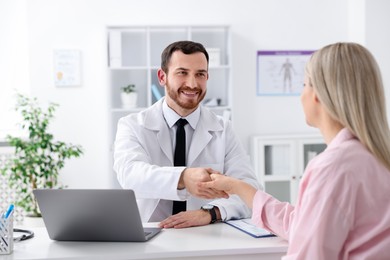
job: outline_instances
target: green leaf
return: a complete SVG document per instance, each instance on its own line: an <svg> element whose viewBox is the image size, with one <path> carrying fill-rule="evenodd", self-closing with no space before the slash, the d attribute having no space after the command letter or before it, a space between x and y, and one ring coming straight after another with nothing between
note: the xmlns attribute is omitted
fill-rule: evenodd
<svg viewBox="0 0 390 260"><path fill-rule="evenodd" d="M27 213L34 214L39 214L38 207L32 192L34 188L59 188L64 186L58 183L59 172L64 166L66 160L75 157L79 157L83 152L82 147L54 140L54 135L48 131L50 123L59 104L50 103L46 109L40 108L37 98L31 98L17 93L17 101L15 109L19 112L23 120L20 125L29 132L27 140L9 135L5 138L11 146L15 147L15 151L10 160L1 166L0 171L1 175L8 176L8 184L20 194L20 200L15 203L23 208Z"/></svg>

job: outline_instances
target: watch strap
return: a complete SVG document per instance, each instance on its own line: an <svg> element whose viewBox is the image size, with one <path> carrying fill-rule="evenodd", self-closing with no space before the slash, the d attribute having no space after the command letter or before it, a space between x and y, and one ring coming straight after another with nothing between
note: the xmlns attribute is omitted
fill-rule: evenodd
<svg viewBox="0 0 390 260"><path fill-rule="evenodd" d="M217 217L215 207L214 205L210 210L208 210L211 215L211 220L210 224L212 224L216 222L217 221Z"/></svg>
<svg viewBox="0 0 390 260"><path fill-rule="evenodd" d="M207 211L209 211L207 212L211 215L211 219L210 224L212 224L216 222L217 220L217 216L215 206L213 206L209 208L207 207L203 207L200 209Z"/></svg>

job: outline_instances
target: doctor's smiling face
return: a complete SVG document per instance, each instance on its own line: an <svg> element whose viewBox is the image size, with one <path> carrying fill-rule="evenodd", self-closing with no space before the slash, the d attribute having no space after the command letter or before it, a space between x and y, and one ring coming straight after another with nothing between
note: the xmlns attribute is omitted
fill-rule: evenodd
<svg viewBox="0 0 390 260"><path fill-rule="evenodd" d="M162 68L158 70L158 78L161 86L165 86L166 92L166 97L165 97L167 104L181 116L186 116L194 111L198 107L200 102L204 99L207 90L208 70L208 62L204 53L200 52L195 52L190 54L186 54L179 50L175 50L172 54L167 64L166 69Z"/></svg>

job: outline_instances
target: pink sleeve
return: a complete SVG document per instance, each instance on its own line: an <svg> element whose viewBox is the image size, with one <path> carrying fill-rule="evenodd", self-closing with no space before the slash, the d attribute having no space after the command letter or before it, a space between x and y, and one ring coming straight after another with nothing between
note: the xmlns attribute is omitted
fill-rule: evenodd
<svg viewBox="0 0 390 260"><path fill-rule="evenodd" d="M287 256L282 259L315 259L319 260L324 259L339 259L339 255L346 239L351 224L337 204L330 196L325 193L330 192L323 187L316 187L319 189L312 189L306 193L301 204L299 211L294 220L294 226L290 236L290 242Z"/></svg>
<svg viewBox="0 0 390 260"><path fill-rule="evenodd" d="M263 191L260 190L256 192L253 202L252 218L252 222L261 227L266 229L270 231L278 236L288 240L290 231L290 226L293 221L294 215L294 207L288 203L279 201Z"/></svg>
<svg viewBox="0 0 390 260"><path fill-rule="evenodd" d="M323 187L323 190L318 191L322 187L318 187L307 191L299 209L299 214L297 215L293 206L285 202L281 202L264 192L258 191L254 197L252 219L253 223L272 232L277 235L289 241L288 254L282 260L293 259L338 259L338 252L340 252L346 238L350 225L337 204L325 193L330 192Z"/></svg>

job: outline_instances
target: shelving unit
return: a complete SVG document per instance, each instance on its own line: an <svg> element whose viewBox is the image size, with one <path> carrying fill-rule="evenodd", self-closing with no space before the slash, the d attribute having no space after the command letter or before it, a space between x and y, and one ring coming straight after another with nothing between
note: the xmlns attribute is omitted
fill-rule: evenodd
<svg viewBox="0 0 390 260"><path fill-rule="evenodd" d="M315 135L291 135L287 136L253 136L251 139L251 158L259 181L265 189L265 191L281 201L286 201L295 204L298 192L299 184L305 169L309 161L324 150L326 146L321 136Z"/></svg>
<svg viewBox="0 0 390 260"><path fill-rule="evenodd" d="M112 26L107 28L108 63L108 84L110 96L110 143L113 144L115 138L117 123L120 118L130 113L136 113L150 106L158 100L160 96L165 96L164 88L159 85L157 75L157 71L160 66L162 52L171 42L182 40L190 40L202 43L208 51L210 57L209 68L209 79L207 85L207 93L203 102L220 99L220 104L216 106L210 106L211 110L220 115L229 116L232 108L231 81L230 27L226 26ZM135 84L138 95L137 106L131 109L123 109L120 97L122 87L130 84Z"/></svg>

